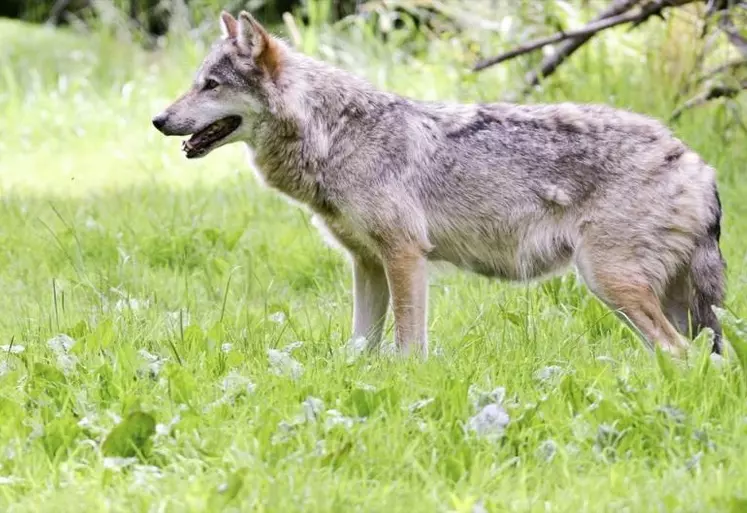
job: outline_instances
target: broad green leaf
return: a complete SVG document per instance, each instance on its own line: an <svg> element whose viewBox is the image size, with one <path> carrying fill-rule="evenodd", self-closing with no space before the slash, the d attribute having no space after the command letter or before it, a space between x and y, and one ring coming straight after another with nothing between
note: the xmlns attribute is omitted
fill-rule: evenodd
<svg viewBox="0 0 747 513"><path fill-rule="evenodd" d="M677 381L678 372L670 354L664 351L658 346L655 349L656 362L662 374L667 382L672 383Z"/></svg>
<svg viewBox="0 0 747 513"><path fill-rule="evenodd" d="M715 311L720 320L725 335L735 352L746 380L747 380L747 324L744 320L735 318L732 314L725 310L717 308Z"/></svg>
<svg viewBox="0 0 747 513"><path fill-rule="evenodd" d="M219 511L221 510L236 500L244 486L244 477L249 469L242 468L233 473L228 476L225 483L221 484L218 488L210 497L208 501L208 511Z"/></svg>
<svg viewBox="0 0 747 513"><path fill-rule="evenodd" d="M69 449L81 431L75 419L68 417L62 418L55 418L45 424L44 429L44 433L41 437L41 442L47 455L51 459L57 457L60 452Z"/></svg>
<svg viewBox="0 0 747 513"><path fill-rule="evenodd" d="M135 457L139 455L146 455L149 449L151 438L155 434L156 421L150 414L140 411L136 411L129 415L110 432L103 444L102 449L103 454L107 456L126 457Z"/></svg>
<svg viewBox="0 0 747 513"><path fill-rule="evenodd" d="M346 402L346 407L356 415L361 417L365 417L369 416L381 406L386 410L390 411L398 406L400 401L398 392L392 388L385 388L381 390L375 391L357 388L351 394Z"/></svg>

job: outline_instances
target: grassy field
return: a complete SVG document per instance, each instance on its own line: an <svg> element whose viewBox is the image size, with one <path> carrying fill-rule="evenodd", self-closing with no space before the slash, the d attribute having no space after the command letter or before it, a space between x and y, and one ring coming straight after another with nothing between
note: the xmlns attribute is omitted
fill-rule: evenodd
<svg viewBox="0 0 747 513"><path fill-rule="evenodd" d="M347 345L350 329L350 273L344 257L326 247L304 213L258 185L240 147L226 147L200 161L184 161L177 140L160 137L149 119L188 85L205 48L185 38L151 54L106 35L77 36L0 21L0 288L0 511L167 511L353 511L454 512L745 511L747 507L747 383L735 357L713 363L700 339L685 363L652 356L571 274L542 284L508 285L443 268L434 270L431 280L430 332L433 356L425 363L357 353ZM664 118L671 112L677 53L638 53L642 47L677 43L634 41L618 53L600 41L569 63L554 84L531 100L601 101ZM390 47L331 41L309 34L309 50L366 76L383 88L422 98L469 101L499 99L514 64L473 78L461 71L468 56L446 41L418 60L408 59ZM717 168L725 213L722 244L729 267L728 310L746 316L747 194L745 133L725 128L729 118L721 106L687 113L674 131Z"/></svg>

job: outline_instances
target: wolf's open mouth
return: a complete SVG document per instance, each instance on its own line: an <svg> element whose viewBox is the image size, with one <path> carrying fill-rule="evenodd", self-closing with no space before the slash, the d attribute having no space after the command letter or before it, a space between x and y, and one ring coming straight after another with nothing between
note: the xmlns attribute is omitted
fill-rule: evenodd
<svg viewBox="0 0 747 513"><path fill-rule="evenodd" d="M182 142L182 149L185 153L187 158L193 158L202 156L217 142L226 137L236 130L241 125L241 117L234 115L219 120L209 125L205 128L194 134L187 140Z"/></svg>

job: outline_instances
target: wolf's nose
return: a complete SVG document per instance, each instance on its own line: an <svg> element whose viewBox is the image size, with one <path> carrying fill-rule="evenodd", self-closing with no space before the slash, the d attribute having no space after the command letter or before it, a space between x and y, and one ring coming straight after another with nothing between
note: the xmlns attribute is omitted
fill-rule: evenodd
<svg viewBox="0 0 747 513"><path fill-rule="evenodd" d="M152 123L156 129L160 130L161 132L166 123L167 117L168 116L162 113L156 116L152 119Z"/></svg>

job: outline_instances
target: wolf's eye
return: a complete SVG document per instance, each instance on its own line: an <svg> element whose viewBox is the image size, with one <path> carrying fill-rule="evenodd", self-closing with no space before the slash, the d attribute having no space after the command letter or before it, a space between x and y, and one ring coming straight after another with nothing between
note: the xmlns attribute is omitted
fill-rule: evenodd
<svg viewBox="0 0 747 513"><path fill-rule="evenodd" d="M209 90L216 89L219 85L219 83L213 79L207 79L204 85L204 89Z"/></svg>

